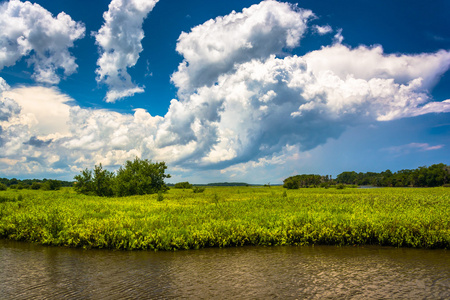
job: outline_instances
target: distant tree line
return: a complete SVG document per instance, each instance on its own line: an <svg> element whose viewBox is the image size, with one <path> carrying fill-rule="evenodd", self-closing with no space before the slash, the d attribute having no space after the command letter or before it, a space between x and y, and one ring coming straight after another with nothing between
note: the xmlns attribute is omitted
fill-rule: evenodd
<svg viewBox="0 0 450 300"><path fill-rule="evenodd" d="M286 178L283 182L283 186L288 189L295 189L309 187L324 187L337 186L342 188L342 185L370 185L380 187L425 187L450 186L450 167L442 163L440 164L435 164L429 167L424 166L411 170L403 170L393 173L389 170L378 173L374 172L360 173L353 171L349 171L341 173L333 180L331 176L325 176L310 174L297 175Z"/></svg>
<svg viewBox="0 0 450 300"><path fill-rule="evenodd" d="M380 173L370 172L364 173L348 172L344 172L338 175L336 179L337 183L363 185L370 185L382 187L433 187L446 185L450 184L450 166L441 163L439 164L435 164L429 167L423 166L413 170L406 169L393 173L389 170Z"/></svg>
<svg viewBox="0 0 450 300"><path fill-rule="evenodd" d="M219 182L217 183L208 183L207 186L225 187L226 186L249 186L249 184L248 183L238 182Z"/></svg>
<svg viewBox="0 0 450 300"><path fill-rule="evenodd" d="M153 163L147 159L143 160L137 158L133 161L127 161L116 173L103 169L102 165L95 165L94 170L85 169L81 174L74 177L75 181L74 188L78 193L108 197L115 196L121 197L125 196L151 194L165 191L168 189L164 181L165 178L170 178L170 174L164 174L167 167L164 162L158 163Z"/></svg>
<svg viewBox="0 0 450 300"><path fill-rule="evenodd" d="M6 178L0 178L0 190L6 190L7 188L14 189L29 189L40 190L38 189L45 190L58 190L62 187L71 187L73 184L73 182L57 180L49 179L27 179L21 180L14 178L10 179Z"/></svg>
<svg viewBox="0 0 450 300"><path fill-rule="evenodd" d="M286 178L283 182L283 187L289 189L293 189L313 187L326 187L334 183L329 175L324 176L313 174L303 174L301 175L297 175Z"/></svg>

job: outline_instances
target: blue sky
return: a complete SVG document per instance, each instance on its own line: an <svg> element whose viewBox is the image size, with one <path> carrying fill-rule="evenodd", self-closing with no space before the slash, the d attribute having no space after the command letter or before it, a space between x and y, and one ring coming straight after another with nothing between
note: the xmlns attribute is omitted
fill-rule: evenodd
<svg viewBox="0 0 450 300"><path fill-rule="evenodd" d="M175 1L171 0L55 1L0 1L0 177L71 179L82 170L101 163L111 171L135 156L168 163L171 182L186 181L201 183L224 181L242 181L252 183L279 183L288 176L304 173L329 174L335 176L343 171L354 170L359 172L408 169L442 162L450 165L450 21L446 15L450 8L449 1L271 1Z"/></svg>

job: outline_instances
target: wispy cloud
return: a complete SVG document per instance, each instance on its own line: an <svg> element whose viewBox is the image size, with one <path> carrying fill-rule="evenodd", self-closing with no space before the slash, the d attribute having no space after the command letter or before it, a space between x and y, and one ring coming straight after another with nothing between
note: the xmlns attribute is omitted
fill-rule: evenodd
<svg viewBox="0 0 450 300"><path fill-rule="evenodd" d="M333 32L333 31L332 27L328 25L324 26L314 25L313 27L313 31L318 34L320 35L324 35Z"/></svg>
<svg viewBox="0 0 450 300"><path fill-rule="evenodd" d="M436 145L432 146L427 143L409 143L409 144L397 146L390 147L382 149L382 151L386 151L397 156L405 155L416 152L430 151L442 149L445 145Z"/></svg>
<svg viewBox="0 0 450 300"><path fill-rule="evenodd" d="M448 42L450 39L450 37L447 37L439 35L434 34L430 32L427 32L426 35L427 35L429 39L431 39L435 41L442 42Z"/></svg>

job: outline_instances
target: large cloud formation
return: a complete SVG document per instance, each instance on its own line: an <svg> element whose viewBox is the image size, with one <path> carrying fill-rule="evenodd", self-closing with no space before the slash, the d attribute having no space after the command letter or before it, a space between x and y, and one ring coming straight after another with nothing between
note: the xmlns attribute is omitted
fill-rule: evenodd
<svg viewBox="0 0 450 300"><path fill-rule="evenodd" d="M99 31L95 35L96 42L100 49L101 55L97 62L98 67L96 71L97 75L97 81L106 83L109 87L105 100L108 102L114 102L119 99L132 96L136 93L140 93L144 92L143 87L138 86L132 82L131 77L127 72L127 68L133 67L137 62L140 53L143 49L141 41L144 37L142 26L144 20L159 0L111 0L108 11L103 14L105 22Z"/></svg>
<svg viewBox="0 0 450 300"><path fill-rule="evenodd" d="M34 66L34 72L33 77L38 82L52 84L59 84L60 78L57 73L57 69L63 69L66 76L73 74L77 70L77 65L74 58L68 50L74 46L74 41L84 37L85 28L82 23L73 21L70 16L62 12L54 18L51 13L39 5L28 2L23 2L16 0L11 0L0 5L0 70L6 67L13 65L24 56L32 56L28 59L28 63Z"/></svg>
<svg viewBox="0 0 450 300"><path fill-rule="evenodd" d="M304 10L290 4L271 1L263 1L258 5L254 5L239 13L233 12L225 17L218 17L194 28L188 33L183 32L179 37L176 49L184 58L177 71L172 76L172 80L179 89L179 97L186 93L190 93L196 88L206 85L212 85L220 75L232 71L235 65L253 59L261 59L266 58L272 54L282 54L283 49L291 49L298 46L301 38L307 29L307 21L315 15L309 10Z"/></svg>
<svg viewBox="0 0 450 300"><path fill-rule="evenodd" d="M177 49L185 58L171 78L180 91L178 100L173 99L165 117L152 116L143 109L136 109L134 114L122 114L106 110L84 109L71 104L71 100L55 89L44 89L51 99L55 99L68 115L66 125L60 135L32 131L45 121L38 113L19 106L27 106L16 89L4 91L0 106L1 115L0 148L8 150L0 155L0 162L6 171L23 170L50 170L56 173L73 172L101 163L106 166L116 166L136 156L169 162L172 169L208 170L274 164L322 145L332 138L337 138L350 126L379 121L387 121L430 113L450 112L450 100L439 102L432 99L429 92L442 74L450 68L450 52L442 50L437 52L412 55L385 54L381 46L351 48L342 44L340 38L330 45L302 56L288 55L282 52L300 45L301 38L306 32L313 13L288 4L271 1L264 1L243 11L209 21L180 36ZM125 62L122 51L104 51L105 63L111 55L111 62L101 65L102 78L110 78L111 93L128 90L130 80L125 68L134 63L141 49L138 29L130 61ZM115 90L115 79L126 85L123 89ZM143 8L140 15L143 19L151 5ZM110 10L118 3L123 2L112 0ZM110 45L117 45L123 42L113 40ZM110 93L112 102L117 97ZM106 66L115 72L106 72ZM99 31L97 42L103 33Z"/></svg>

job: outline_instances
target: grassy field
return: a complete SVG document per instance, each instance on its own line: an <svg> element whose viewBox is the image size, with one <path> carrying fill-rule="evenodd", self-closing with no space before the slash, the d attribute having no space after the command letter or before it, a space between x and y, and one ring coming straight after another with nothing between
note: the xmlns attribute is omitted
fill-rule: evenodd
<svg viewBox="0 0 450 300"><path fill-rule="evenodd" d="M92 248L169 250L250 245L309 245L316 244L353 245L374 244L401 247L450 248L450 188L391 188L369 189L312 189L286 190L280 187L211 187L200 193L194 193L190 190L172 190L163 195L163 201L158 201L158 195L151 195L120 198L103 198L76 194L70 187L57 191L10 190L0 192L0 238L28 241L51 245Z"/></svg>

